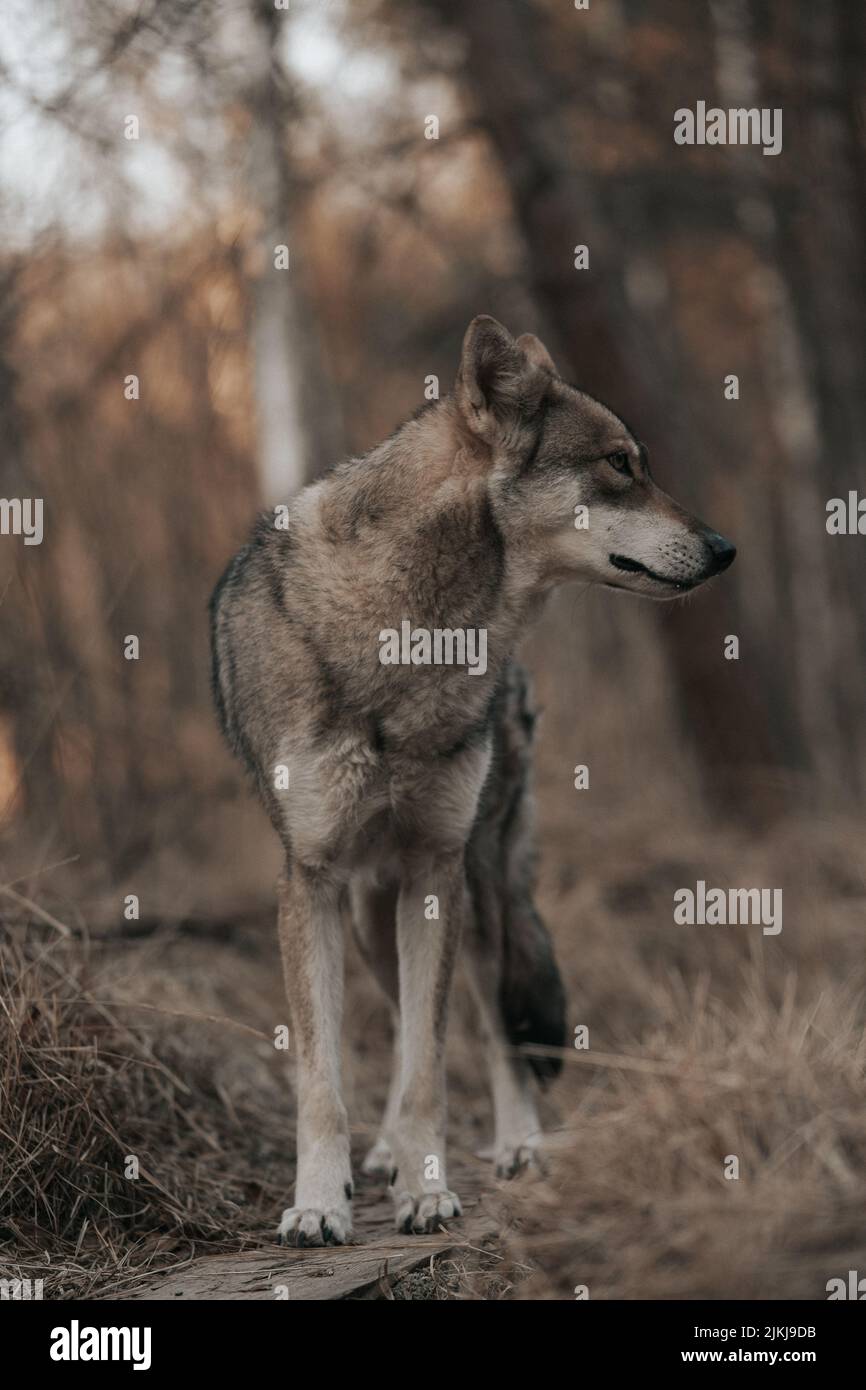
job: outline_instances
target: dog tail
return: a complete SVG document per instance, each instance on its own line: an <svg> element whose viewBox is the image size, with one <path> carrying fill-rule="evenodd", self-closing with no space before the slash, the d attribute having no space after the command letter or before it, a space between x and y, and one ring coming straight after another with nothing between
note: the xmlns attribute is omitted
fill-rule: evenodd
<svg viewBox="0 0 866 1390"><path fill-rule="evenodd" d="M504 925L504 955L500 994L500 1008L508 1040L514 1046L532 1045L554 1049L564 1049L566 1036L566 996L549 934L541 917L530 900L506 906ZM544 1085L560 1073L563 1057L552 1052L549 1056L528 1054L527 1059L539 1082Z"/></svg>
<svg viewBox="0 0 866 1390"><path fill-rule="evenodd" d="M503 673L494 711L495 742L491 769L467 860L482 950L498 955L498 1007L504 1032L511 1046L533 1045L540 1048L560 1049L565 1046L566 1022L565 993L548 931L534 904L536 869L535 831L531 787L531 760L536 718L528 677L516 662L510 662ZM526 1057L542 1085L558 1074L563 1060L553 1051Z"/></svg>

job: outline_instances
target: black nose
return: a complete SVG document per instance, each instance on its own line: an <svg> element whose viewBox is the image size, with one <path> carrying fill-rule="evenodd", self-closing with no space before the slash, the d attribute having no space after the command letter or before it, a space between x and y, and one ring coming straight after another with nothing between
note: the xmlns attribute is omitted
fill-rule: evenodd
<svg viewBox="0 0 866 1390"><path fill-rule="evenodd" d="M718 533L709 532L704 536L711 552L711 574L718 574L730 566L736 555L736 547L730 542Z"/></svg>

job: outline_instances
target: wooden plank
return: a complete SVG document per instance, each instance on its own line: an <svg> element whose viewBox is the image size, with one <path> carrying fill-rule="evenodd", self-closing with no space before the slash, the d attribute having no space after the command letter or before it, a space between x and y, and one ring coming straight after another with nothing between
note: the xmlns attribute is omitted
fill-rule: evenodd
<svg viewBox="0 0 866 1390"><path fill-rule="evenodd" d="M275 1246L266 1250L250 1250L238 1254L201 1257L179 1271L167 1271L125 1297L136 1301L167 1300L268 1300L288 1296L289 1300L337 1300L381 1286L383 1295L396 1278L455 1247L449 1236L395 1237L364 1245L305 1250L283 1249Z"/></svg>
<svg viewBox="0 0 866 1390"><path fill-rule="evenodd" d="M387 1297L387 1290L400 1276L468 1243L476 1245L489 1236L496 1223L480 1213L480 1173L459 1165L465 1216L450 1231L422 1236L402 1236L393 1231L391 1202L382 1186L362 1183L356 1193L355 1216L356 1243L348 1246L298 1250L281 1247L269 1241L266 1246L234 1253L203 1256L178 1269L170 1269L154 1275L129 1292L111 1297L135 1301L168 1300L265 1300L288 1296L288 1300L337 1300L352 1296Z"/></svg>

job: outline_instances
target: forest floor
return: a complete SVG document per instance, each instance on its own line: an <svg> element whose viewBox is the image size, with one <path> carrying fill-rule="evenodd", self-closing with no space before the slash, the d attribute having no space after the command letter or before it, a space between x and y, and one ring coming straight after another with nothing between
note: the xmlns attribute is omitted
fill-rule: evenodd
<svg viewBox="0 0 866 1390"><path fill-rule="evenodd" d="M450 1172L464 1202L464 1216L451 1232L425 1237L397 1236L385 1184L360 1174L360 1159L372 1140L387 1078L389 1048L385 1020L357 959L350 961L347 1096L354 1111L353 1144L356 1174L353 1245L340 1249L290 1250L276 1245L274 1229L294 1184L294 1134L290 1055L274 1047L274 1031L287 1021L274 931L257 916L251 923L167 925L152 935L96 941L57 935L48 922L23 929L8 922L2 947L4 1062L0 1078L0 1269L5 1277L43 1278L45 1298L429 1298L465 1296L475 1277L483 1277L485 1295L508 1284L498 1273L500 1220L485 1198L494 1185L491 1164L474 1156L482 1135L472 1110L454 1096Z"/></svg>
<svg viewBox="0 0 866 1390"><path fill-rule="evenodd" d="M567 1049L562 1076L542 1104L551 1139L548 1175L502 1183L475 1153L491 1140L491 1117L481 1047L465 985L459 982L448 1050L451 1176L467 1212L450 1233L415 1239L393 1234L386 1191L359 1179L355 1244L343 1250L284 1252L274 1243L274 1228L291 1195L295 1171L290 1055L274 1046L275 1030L287 1021L271 912L221 923L166 924L147 934L90 939L78 925L69 934L19 905L5 923L0 987L0 1274L43 1279L46 1298L257 1297L439 1299L572 1298L580 1285L594 1298L826 1298L826 1280L866 1266L866 1045L863 1028L865 879L858 826L786 824L761 836L686 821L673 829L643 822L585 836L576 864L574 838L561 813L542 824L543 869L540 905L554 934L569 996L569 1029L588 1027L589 1049ZM377 990L351 948L347 989L345 1085L357 1162L375 1134L390 1070L388 1024ZM673 892L700 879L711 885L784 887L784 929L766 936L759 926L681 926L673 920Z"/></svg>

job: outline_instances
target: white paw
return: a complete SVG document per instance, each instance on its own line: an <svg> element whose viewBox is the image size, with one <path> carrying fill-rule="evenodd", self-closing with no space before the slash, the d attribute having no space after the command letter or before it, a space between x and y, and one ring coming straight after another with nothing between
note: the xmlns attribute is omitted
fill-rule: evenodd
<svg viewBox="0 0 866 1390"><path fill-rule="evenodd" d="M352 1236L351 1213L348 1203L339 1208L327 1209L292 1207L284 1211L278 1230L278 1237L281 1244L299 1247L311 1247L344 1244Z"/></svg>
<svg viewBox="0 0 866 1390"><path fill-rule="evenodd" d="M508 1143L498 1146L495 1151L495 1170L497 1178L510 1179L527 1170L543 1174L545 1170L544 1160L537 1143L529 1139L519 1143Z"/></svg>
<svg viewBox="0 0 866 1390"><path fill-rule="evenodd" d="M393 1172L394 1164L390 1147L384 1139L380 1138L367 1153L361 1165L362 1170L366 1175L374 1177L383 1177L389 1182Z"/></svg>
<svg viewBox="0 0 866 1390"><path fill-rule="evenodd" d="M462 1208L459 1197L448 1189L416 1196L406 1191L393 1193L395 1205L395 1222L398 1232L405 1234L423 1234L437 1231L449 1221L462 1215Z"/></svg>

